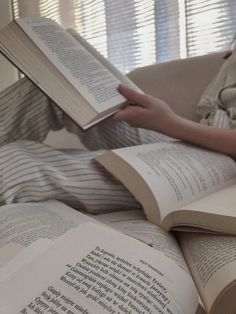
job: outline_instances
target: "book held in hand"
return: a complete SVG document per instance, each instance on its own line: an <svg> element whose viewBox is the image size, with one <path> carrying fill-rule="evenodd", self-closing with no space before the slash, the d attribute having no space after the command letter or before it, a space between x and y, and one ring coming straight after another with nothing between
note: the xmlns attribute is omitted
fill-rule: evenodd
<svg viewBox="0 0 236 314"><path fill-rule="evenodd" d="M125 105L126 99L118 92L117 87L122 83L134 89L139 90L131 81L116 68L77 33L72 29L66 31L53 20L45 18L19 18L11 22L4 28L0 32L0 52L4 55L22 72L30 79L51 99L62 109L82 128L86 129L118 111Z"/></svg>
<svg viewBox="0 0 236 314"><path fill-rule="evenodd" d="M149 221L158 225L167 230L174 228L188 228L193 227L231 234L236 234L236 165L234 160L227 156L178 142L148 144L125 148L121 148L106 152L102 155L97 157L97 161L101 164L125 185L142 205Z"/></svg>

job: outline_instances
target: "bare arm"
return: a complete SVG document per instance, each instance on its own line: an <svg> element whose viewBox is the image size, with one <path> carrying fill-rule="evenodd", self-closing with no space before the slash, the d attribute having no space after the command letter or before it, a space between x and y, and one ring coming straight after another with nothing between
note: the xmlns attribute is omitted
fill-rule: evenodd
<svg viewBox="0 0 236 314"><path fill-rule="evenodd" d="M153 130L195 145L229 155L234 158L236 158L236 130L220 129L199 124L181 117L174 113L170 107L162 100L154 98L148 95L142 94L126 88L120 85L119 90L122 95L128 99L136 103L138 105L127 107L116 114L113 119L116 121L125 121L134 127L139 127Z"/></svg>

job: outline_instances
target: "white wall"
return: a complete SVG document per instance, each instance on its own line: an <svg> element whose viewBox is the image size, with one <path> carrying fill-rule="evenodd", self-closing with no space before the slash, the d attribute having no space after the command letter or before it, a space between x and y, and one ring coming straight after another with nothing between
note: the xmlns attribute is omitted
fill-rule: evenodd
<svg viewBox="0 0 236 314"><path fill-rule="evenodd" d="M15 68L1 55L0 56L0 91L2 90L14 82L17 78L17 72ZM6 24L10 22L12 18L11 1L12 0L0 0L0 28L4 27Z"/></svg>

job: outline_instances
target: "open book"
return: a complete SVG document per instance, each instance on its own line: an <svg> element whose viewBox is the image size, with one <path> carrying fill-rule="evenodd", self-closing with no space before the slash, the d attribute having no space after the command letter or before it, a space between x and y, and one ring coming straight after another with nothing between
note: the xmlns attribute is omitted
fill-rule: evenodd
<svg viewBox="0 0 236 314"><path fill-rule="evenodd" d="M118 70L77 33L72 29L67 31L52 20L44 18L21 18L13 21L0 31L0 51L44 92L80 126L85 129L116 112L125 105L125 99L117 90L118 85L122 83L134 89L139 90L129 79Z"/></svg>
<svg viewBox="0 0 236 314"><path fill-rule="evenodd" d="M161 228L147 221L142 211L125 211L95 216L96 220L56 201L49 202L7 205L1 207L0 235L1 247L0 256L8 256L8 261L1 260L0 275L0 312L5 314L26 313L85 313L152 313L164 313L195 314L210 313L215 314L234 313L236 306L234 295L236 262L234 256L236 241L235 237L197 233L177 233L179 244L174 233L168 233Z"/></svg>
<svg viewBox="0 0 236 314"><path fill-rule="evenodd" d="M124 184L142 205L149 221L162 227L166 230L173 228L188 228L193 227L207 229L214 231L232 234L236 234L236 212L235 208L236 200L236 166L235 161L228 157L220 154L195 147L179 142L166 143L162 142L112 150L105 153L95 159Z"/></svg>
<svg viewBox="0 0 236 314"><path fill-rule="evenodd" d="M192 314L209 313L213 314L234 313L236 308L235 289L236 258L235 260L236 237L196 233L168 233L161 228L147 221L142 211L137 210L117 212L90 217L79 212L57 201L47 201L49 202L7 205L0 207L0 254L1 258L0 275L0 313L8 314L23 313L55 313L59 314L70 313L163 313Z"/></svg>

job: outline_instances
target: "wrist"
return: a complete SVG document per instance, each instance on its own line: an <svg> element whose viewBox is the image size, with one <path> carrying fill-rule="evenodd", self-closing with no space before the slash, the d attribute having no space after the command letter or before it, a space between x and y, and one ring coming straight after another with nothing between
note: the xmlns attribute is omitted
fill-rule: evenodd
<svg viewBox="0 0 236 314"><path fill-rule="evenodd" d="M182 138L185 132L186 126L188 120L185 119L175 114L172 116L162 125L159 122L159 125L157 125L155 130L156 132L160 132L168 136L179 139L183 139Z"/></svg>
<svg viewBox="0 0 236 314"><path fill-rule="evenodd" d="M188 133L191 128L192 121L190 121L182 117L178 116L177 115L173 121L172 120L172 124L170 127L170 135L168 136L171 136L181 140L185 140L186 134L187 133L188 135Z"/></svg>

